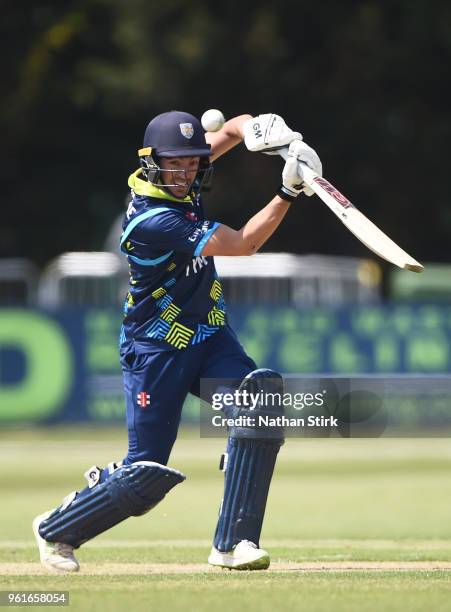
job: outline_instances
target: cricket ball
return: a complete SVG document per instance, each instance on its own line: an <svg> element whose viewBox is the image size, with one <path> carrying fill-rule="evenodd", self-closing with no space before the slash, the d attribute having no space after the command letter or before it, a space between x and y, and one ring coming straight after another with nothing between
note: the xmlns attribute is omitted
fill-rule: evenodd
<svg viewBox="0 0 451 612"><path fill-rule="evenodd" d="M201 122L202 126L206 132L214 132L218 131L224 126L225 120L223 113L217 109L210 109L203 113L201 118Z"/></svg>

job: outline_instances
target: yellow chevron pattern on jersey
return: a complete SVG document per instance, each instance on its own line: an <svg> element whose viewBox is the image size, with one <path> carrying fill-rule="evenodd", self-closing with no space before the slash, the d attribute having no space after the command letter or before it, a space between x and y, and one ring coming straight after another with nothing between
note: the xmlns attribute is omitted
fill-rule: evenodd
<svg viewBox="0 0 451 612"><path fill-rule="evenodd" d="M166 270L169 271L171 271L175 269L176 268L176 264L173 262L172 262L167 266Z"/></svg>
<svg viewBox="0 0 451 612"><path fill-rule="evenodd" d="M192 336L193 336L194 332L193 330L177 322L176 322L171 325L171 327L169 331L165 337L165 340L176 348L179 349L185 348L189 343Z"/></svg>
<svg viewBox="0 0 451 612"><path fill-rule="evenodd" d="M161 287L157 289L150 295L156 299L160 298L161 297L166 294L166 290L162 287Z"/></svg>
<svg viewBox="0 0 451 612"><path fill-rule="evenodd" d="M172 303L161 313L160 317L166 321L171 323L177 316L181 311L181 309L174 304Z"/></svg>
<svg viewBox="0 0 451 612"><path fill-rule="evenodd" d="M129 291L127 294L127 301L128 307L130 307L134 305L135 303L132 295Z"/></svg>
<svg viewBox="0 0 451 612"><path fill-rule="evenodd" d="M222 288L220 282L217 280L215 280L212 285L210 293L211 298L215 301L217 302L219 299L222 293Z"/></svg>
<svg viewBox="0 0 451 612"><path fill-rule="evenodd" d="M225 313L224 311L217 308L218 307L213 307L213 309L209 311L208 316L208 321L210 325L225 325Z"/></svg>

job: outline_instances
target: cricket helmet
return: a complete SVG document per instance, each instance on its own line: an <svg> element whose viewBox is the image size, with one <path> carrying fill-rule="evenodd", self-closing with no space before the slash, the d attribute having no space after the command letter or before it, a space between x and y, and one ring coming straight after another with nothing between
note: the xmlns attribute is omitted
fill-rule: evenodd
<svg viewBox="0 0 451 612"><path fill-rule="evenodd" d="M199 169L195 180L192 185L192 189L197 192L206 187L211 178L213 168L210 162L211 148L205 139L205 132L198 118L188 113L179 111L170 111L157 116L147 125L144 136L143 148L138 151L143 172L148 181L160 187L166 188L174 185L164 185L161 180L160 158L183 157L200 157Z"/></svg>

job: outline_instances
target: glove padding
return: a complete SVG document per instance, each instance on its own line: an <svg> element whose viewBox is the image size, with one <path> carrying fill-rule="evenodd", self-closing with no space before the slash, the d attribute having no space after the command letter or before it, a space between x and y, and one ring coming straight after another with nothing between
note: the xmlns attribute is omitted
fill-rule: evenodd
<svg viewBox="0 0 451 612"><path fill-rule="evenodd" d="M304 163L320 176L322 176L322 164L316 152L304 142L300 140L295 140L290 145L288 151L288 156L282 174L282 184L281 191L294 198L302 192L309 196L313 195L314 191L303 182L304 178L302 170L302 164Z"/></svg>
<svg viewBox="0 0 451 612"><path fill-rule="evenodd" d="M272 155L277 154L279 149L288 145L294 140L302 140L302 135L297 132L293 132L286 124L282 117L271 113L263 114L245 121L243 125L244 141L247 148L252 152L261 152Z"/></svg>

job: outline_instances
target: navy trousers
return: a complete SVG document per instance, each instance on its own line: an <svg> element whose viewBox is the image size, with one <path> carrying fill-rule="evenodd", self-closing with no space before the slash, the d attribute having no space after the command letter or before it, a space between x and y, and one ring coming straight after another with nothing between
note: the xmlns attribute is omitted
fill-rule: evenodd
<svg viewBox="0 0 451 612"><path fill-rule="evenodd" d="M200 396L200 378L229 379L242 379L251 371L257 368L256 364L245 352L231 328L226 326L204 342L185 349L169 351L155 351L144 354L136 354L132 350L121 356L121 361L123 372L129 442L129 448L124 463L129 464L136 461L153 461L166 465L177 435L183 404L188 393Z"/></svg>

